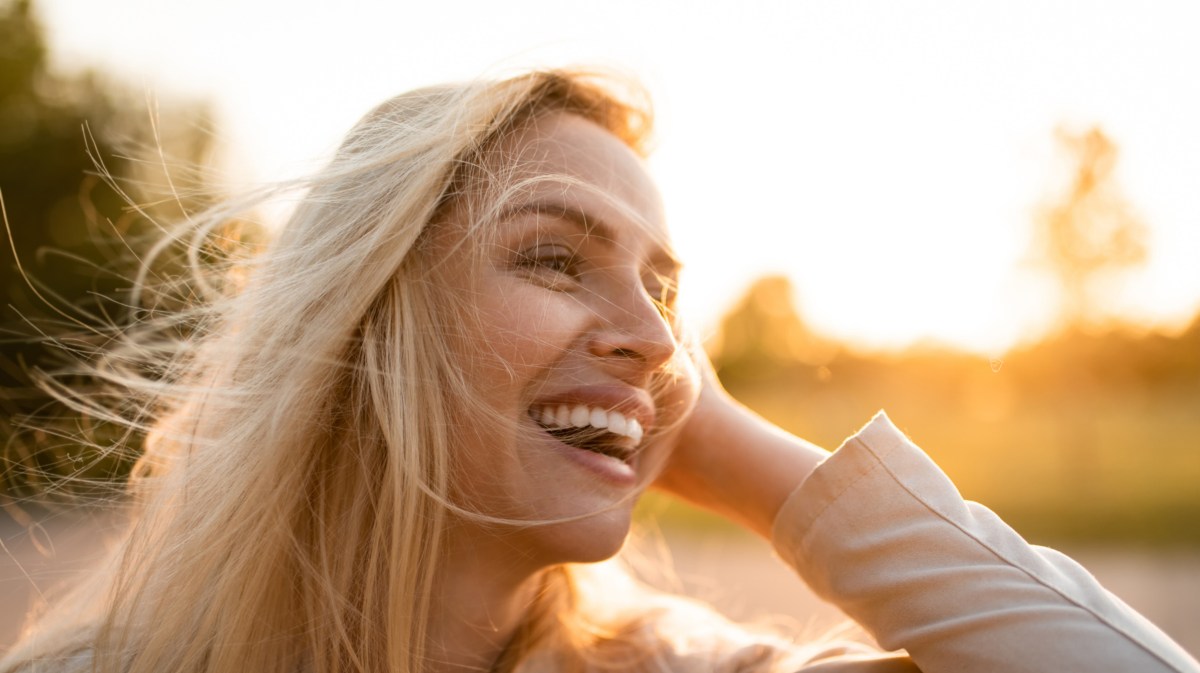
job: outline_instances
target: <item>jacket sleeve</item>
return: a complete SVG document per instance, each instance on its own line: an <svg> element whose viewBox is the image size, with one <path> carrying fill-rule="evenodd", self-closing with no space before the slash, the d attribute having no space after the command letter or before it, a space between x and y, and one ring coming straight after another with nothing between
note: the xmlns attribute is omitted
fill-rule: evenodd
<svg viewBox="0 0 1200 673"><path fill-rule="evenodd" d="M776 518L773 535L776 552L797 571L818 595L837 605L872 634L884 649L904 649L923 673L993 673L1059 671L1166 673L1200 673L1200 664L1150 622L1099 585L1087 571L1062 553L1028 544L988 509L963 499L942 471L881 413L826 460L788 498Z"/></svg>

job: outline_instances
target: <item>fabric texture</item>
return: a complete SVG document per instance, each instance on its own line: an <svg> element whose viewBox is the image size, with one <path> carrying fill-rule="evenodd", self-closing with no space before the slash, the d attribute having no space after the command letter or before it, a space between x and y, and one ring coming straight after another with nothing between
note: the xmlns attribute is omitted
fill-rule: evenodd
<svg viewBox="0 0 1200 673"><path fill-rule="evenodd" d="M1106 590L1079 564L1052 549L1030 545L987 508L964 500L943 472L881 413L829 457L790 495L775 519L773 541L777 553L823 598L837 605L875 637L884 649L905 651L923 673L1071 671L1139 673L1200 673L1200 664L1150 622ZM903 670L893 658L886 663L833 661L802 670L859 671Z"/></svg>

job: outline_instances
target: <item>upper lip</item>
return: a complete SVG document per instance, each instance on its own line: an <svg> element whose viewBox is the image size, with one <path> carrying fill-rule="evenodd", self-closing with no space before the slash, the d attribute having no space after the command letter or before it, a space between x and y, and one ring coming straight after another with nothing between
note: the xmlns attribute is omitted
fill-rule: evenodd
<svg viewBox="0 0 1200 673"><path fill-rule="evenodd" d="M606 384L574 387L562 392L539 398L533 406L566 405L570 406L581 405L619 412L629 418L636 419L647 432L653 425L655 417L655 409L651 395L643 389L620 385Z"/></svg>

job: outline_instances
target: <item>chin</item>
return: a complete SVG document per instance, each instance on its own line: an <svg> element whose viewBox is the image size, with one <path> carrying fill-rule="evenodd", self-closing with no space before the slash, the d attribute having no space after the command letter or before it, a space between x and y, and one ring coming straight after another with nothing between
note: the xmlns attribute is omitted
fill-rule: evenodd
<svg viewBox="0 0 1200 673"><path fill-rule="evenodd" d="M547 526L537 534L538 539L535 544L539 547L537 554L549 565L564 563L593 563L606 560L616 555L621 549L629 533L631 525L631 507L620 507L578 520Z"/></svg>

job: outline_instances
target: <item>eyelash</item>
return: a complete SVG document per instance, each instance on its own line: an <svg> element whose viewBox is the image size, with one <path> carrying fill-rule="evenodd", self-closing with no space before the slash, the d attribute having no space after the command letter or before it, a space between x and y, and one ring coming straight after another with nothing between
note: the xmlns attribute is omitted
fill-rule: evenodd
<svg viewBox="0 0 1200 673"><path fill-rule="evenodd" d="M575 251L559 246L552 246L547 248L538 248L521 254L517 263L519 267L531 272L544 272L566 276L574 280L579 278L580 272Z"/></svg>

